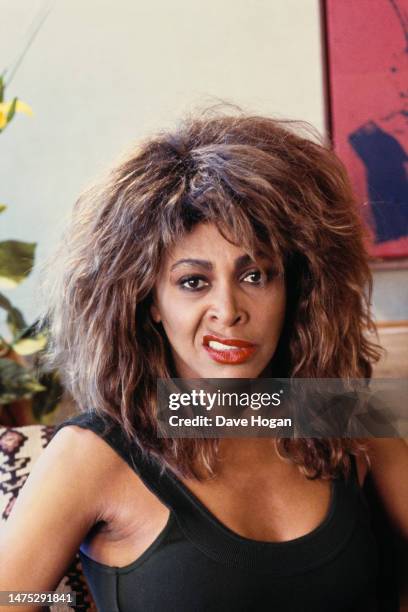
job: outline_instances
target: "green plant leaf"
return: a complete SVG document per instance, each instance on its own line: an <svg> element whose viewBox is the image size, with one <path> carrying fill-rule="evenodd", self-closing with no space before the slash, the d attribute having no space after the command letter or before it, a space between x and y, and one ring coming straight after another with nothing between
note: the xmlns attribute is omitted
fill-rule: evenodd
<svg viewBox="0 0 408 612"><path fill-rule="evenodd" d="M16 334L13 339L13 342L16 343L24 339L36 339L38 335L42 335L47 336L47 330L44 325L40 330L38 323L38 319L29 325L26 325L18 330Z"/></svg>
<svg viewBox="0 0 408 612"><path fill-rule="evenodd" d="M12 346L13 350L18 354L24 356L31 355L40 351L44 349L47 343L47 337L42 334L38 334L36 337L28 338L24 338L13 343Z"/></svg>
<svg viewBox="0 0 408 612"><path fill-rule="evenodd" d="M23 330L25 329L27 325L22 313L18 308L14 308L7 314L7 324L10 331L13 337L13 341L16 336Z"/></svg>
<svg viewBox="0 0 408 612"><path fill-rule="evenodd" d="M4 212L7 208L7 206L5 205L0 203L0 213Z"/></svg>
<svg viewBox="0 0 408 612"><path fill-rule="evenodd" d="M9 300L4 295L0 293L0 307L7 312L7 323L10 330L12 334L14 339L15 339L17 335L27 328L27 325L23 316L19 309L15 308Z"/></svg>
<svg viewBox="0 0 408 612"><path fill-rule="evenodd" d="M4 99L4 89L5 91L4 79L3 75L0 75L0 103L2 103Z"/></svg>
<svg viewBox="0 0 408 612"><path fill-rule="evenodd" d="M6 120L7 122L7 124L12 120L15 114L16 110L17 103L18 99L17 97L14 97L12 101L11 105L8 111Z"/></svg>
<svg viewBox="0 0 408 612"><path fill-rule="evenodd" d="M12 240L0 242L0 287L4 287L11 288L16 286L24 280L30 273L33 267L35 254L36 243L30 243Z"/></svg>
<svg viewBox="0 0 408 612"><path fill-rule="evenodd" d="M0 358L0 404L7 404L20 399L28 399L37 393L45 390L45 388L37 379L32 371L9 359L5 358Z"/></svg>

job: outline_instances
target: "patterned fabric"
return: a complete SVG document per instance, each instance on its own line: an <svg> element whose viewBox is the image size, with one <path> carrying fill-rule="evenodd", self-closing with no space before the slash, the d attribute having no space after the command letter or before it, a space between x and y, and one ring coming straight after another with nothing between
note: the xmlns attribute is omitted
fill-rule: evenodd
<svg viewBox="0 0 408 612"><path fill-rule="evenodd" d="M0 523L7 520L15 502L36 460L52 438L54 427L33 425L24 427L8 428L0 427ZM76 606L62 605L56 605L51 608L53 612L66 612L73 609L86 612L96 611L96 607L91 597L84 577L82 573L80 558L77 554L56 590L62 593L76 593Z"/></svg>

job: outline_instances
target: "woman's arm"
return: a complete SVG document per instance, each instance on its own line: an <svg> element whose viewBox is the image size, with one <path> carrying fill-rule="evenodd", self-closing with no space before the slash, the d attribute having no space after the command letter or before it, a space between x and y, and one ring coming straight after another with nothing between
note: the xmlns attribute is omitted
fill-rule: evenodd
<svg viewBox="0 0 408 612"><path fill-rule="evenodd" d="M92 432L74 427L67 427L58 432L37 461L18 498L8 520L0 529L0 591L46 591L55 589L87 533L100 517L106 481L111 475L107 466L106 470L99 452L95 452L95 436Z"/></svg>
<svg viewBox="0 0 408 612"><path fill-rule="evenodd" d="M408 540L408 442L401 438L372 438L367 440L371 465L371 474L376 488L393 526Z"/></svg>

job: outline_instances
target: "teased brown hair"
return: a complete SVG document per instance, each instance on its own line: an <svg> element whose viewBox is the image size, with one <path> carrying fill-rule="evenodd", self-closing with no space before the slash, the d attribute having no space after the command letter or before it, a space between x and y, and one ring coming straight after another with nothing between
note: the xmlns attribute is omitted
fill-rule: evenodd
<svg viewBox="0 0 408 612"><path fill-rule="evenodd" d="M272 255L285 275L288 299L285 327L273 360L273 376L309 378L370 378L371 364L379 359L378 347L367 339L366 331L375 331L370 314L371 277L363 242L363 232L351 188L343 165L329 147L316 140L305 124L237 113L225 115L209 112L188 118L177 130L160 134L143 142L99 184L86 191L76 203L71 221L54 260L54 280L49 291L49 307L46 317L52 332L47 364L60 370L64 384L82 410L110 416L143 450L180 475L197 477L214 474L220 441L212 439L163 439L157 437L156 404L156 379L175 376L165 333L149 316L152 292L164 253L199 222L214 222L223 235L252 254L260 250ZM349 471L350 455L365 451L358 440L332 438L328 439L278 439L278 448L281 455L294 461L307 476L329 478Z"/></svg>

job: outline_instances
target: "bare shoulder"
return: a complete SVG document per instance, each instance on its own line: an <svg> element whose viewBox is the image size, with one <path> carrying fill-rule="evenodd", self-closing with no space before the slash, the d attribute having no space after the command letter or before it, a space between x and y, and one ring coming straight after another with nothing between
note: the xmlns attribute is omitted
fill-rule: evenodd
<svg viewBox="0 0 408 612"><path fill-rule="evenodd" d="M41 491L41 498L54 506L65 507L77 507L77 516L82 516L84 524L91 525L98 520L103 508L103 500L109 492L109 486L114 480L123 462L104 441L91 431L72 425L61 428L55 435L34 464L28 479L19 496L23 500L28 495L35 495L36 491Z"/></svg>
<svg viewBox="0 0 408 612"><path fill-rule="evenodd" d="M369 462L361 455L356 457L357 470L360 485L362 486L369 472L377 474L381 471L389 471L392 466L394 466L394 470L406 463L408 455L408 439L400 438L370 438L365 441L368 450Z"/></svg>
<svg viewBox="0 0 408 612"><path fill-rule="evenodd" d="M386 449L384 448L393 449L397 448L406 449L408 446L408 438L395 437L393 438L377 438L373 437L366 440L368 446L371 452L375 452L376 449Z"/></svg>
<svg viewBox="0 0 408 612"><path fill-rule="evenodd" d="M133 514L138 515L137 510L151 506L154 497L148 490L138 475L114 449L102 438L91 430L72 425L61 428L52 441L61 466L69 467L71 474L76 473L81 482L78 488L91 507L96 521L105 522L107 526L118 523L118 517L123 515L126 509L132 509Z"/></svg>
<svg viewBox="0 0 408 612"><path fill-rule="evenodd" d="M140 479L119 454L102 438L91 430L74 425L70 425L62 428L54 437L49 446L48 462L56 461L60 467L60 472L66 475L66 478L77 481L77 488L93 506L93 511L99 520L103 520L105 513L110 513L111 506L120 498L120 493L129 487L135 489L141 483Z"/></svg>
<svg viewBox="0 0 408 612"><path fill-rule="evenodd" d="M73 468L80 467L84 468L84 475L95 477L99 482L105 479L108 481L113 472L115 472L122 467L124 461L103 439L92 431L75 425L68 425L59 430L52 440L47 448L49 456L49 460L55 459L67 466L69 465Z"/></svg>
<svg viewBox="0 0 408 612"><path fill-rule="evenodd" d="M393 465L395 469L407 466L408 456L408 439L404 438L371 438L367 440L368 453L370 458L370 468L372 472L388 471Z"/></svg>
<svg viewBox="0 0 408 612"><path fill-rule="evenodd" d="M16 590L51 590L57 585L77 550L91 528L102 519L106 500L109 496L121 466L121 460L95 433L72 426L66 426L57 433L35 463L14 505L9 518L0 530L0 556L8 559L8 564L0 566L0 590L8 590L11 586Z"/></svg>

